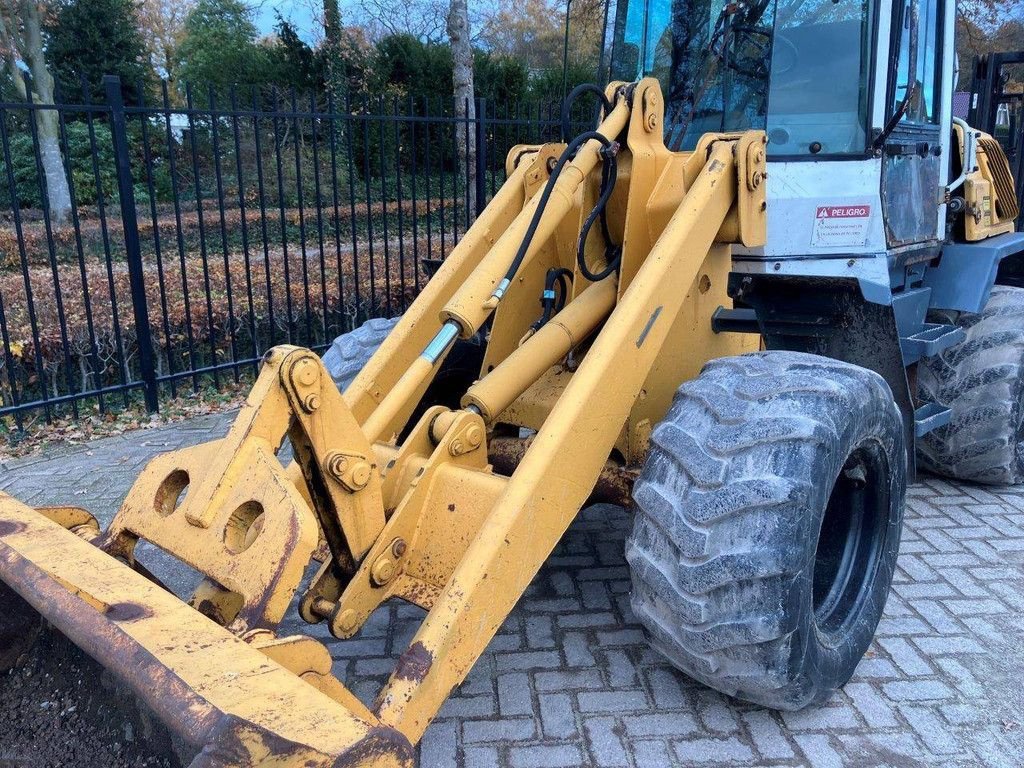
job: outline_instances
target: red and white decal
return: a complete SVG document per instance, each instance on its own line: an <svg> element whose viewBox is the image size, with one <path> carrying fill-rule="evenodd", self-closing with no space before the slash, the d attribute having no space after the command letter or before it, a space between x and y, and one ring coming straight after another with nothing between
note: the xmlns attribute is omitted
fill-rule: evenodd
<svg viewBox="0 0 1024 768"><path fill-rule="evenodd" d="M871 205L851 205L817 206L811 242L813 247L858 247L866 244L869 232L869 225L871 218Z"/></svg>

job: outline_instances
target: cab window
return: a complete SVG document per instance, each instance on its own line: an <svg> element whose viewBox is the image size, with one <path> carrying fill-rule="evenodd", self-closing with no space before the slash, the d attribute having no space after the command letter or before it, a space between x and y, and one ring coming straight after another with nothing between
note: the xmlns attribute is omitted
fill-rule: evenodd
<svg viewBox="0 0 1024 768"><path fill-rule="evenodd" d="M907 95L908 87L913 83L913 90L903 119L907 122L922 124L938 124L941 91L939 76L940 56L938 50L938 42L941 38L941 3L937 0L918 0L918 23L916 67L912 80L909 72L910 56L911 1L905 0L895 5L893 27L898 33L897 65L894 86L891 90L889 114L893 114Z"/></svg>

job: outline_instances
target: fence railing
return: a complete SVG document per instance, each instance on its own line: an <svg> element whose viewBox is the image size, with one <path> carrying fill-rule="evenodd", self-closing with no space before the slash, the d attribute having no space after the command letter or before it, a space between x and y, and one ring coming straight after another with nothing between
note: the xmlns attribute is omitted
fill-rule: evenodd
<svg viewBox="0 0 1024 768"><path fill-rule="evenodd" d="M503 181L505 156L513 145L558 139L557 105L507 105L476 101L476 118L455 117L452 105L418 100L319 99L272 91L208 93L200 100L189 88L177 104L165 83L154 98L140 87L129 95L117 78L106 78L104 102L93 101L86 87L75 101L59 98L56 105L0 101L0 415L17 421L90 408L107 409L140 398L153 411L164 394L240 378L276 343L293 343L319 350L368 317L398 315L426 280L422 260L444 258ZM71 201L66 210L54 210L49 201L52 156L38 116L43 113L56 117L56 138ZM475 167L464 161L459 144L476 151Z"/></svg>

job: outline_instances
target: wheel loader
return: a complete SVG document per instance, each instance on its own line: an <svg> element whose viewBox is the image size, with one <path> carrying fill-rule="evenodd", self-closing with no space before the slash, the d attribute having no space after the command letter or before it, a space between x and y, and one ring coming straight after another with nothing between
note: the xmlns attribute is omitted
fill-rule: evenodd
<svg viewBox="0 0 1024 768"><path fill-rule="evenodd" d="M9 497L0 498L0 660L11 666L45 626L64 635L134 693L170 731L191 765L409 766L431 720L471 668L587 500L633 501L634 527L625 552L633 575L632 607L654 646L684 673L737 699L794 710L821 702L850 678L881 617L897 558L906 485L919 467L979 482L1018 482L1023 473L1024 296L1013 181L998 143L951 115L954 60L952 0L671 0L624 0L615 7L608 85L581 87L570 96L597 101L595 127L561 143L512 148L505 182L400 320L376 320L338 340L323 360L304 348L269 349L251 393L225 438L153 458L105 531L87 511L70 507L33 509ZM325 635L353 639L375 609L394 598L423 608L422 623L374 701L362 702L335 677ZM169 592L136 556L144 541L203 576L189 596ZM325 628L290 635L279 628L289 611Z"/></svg>

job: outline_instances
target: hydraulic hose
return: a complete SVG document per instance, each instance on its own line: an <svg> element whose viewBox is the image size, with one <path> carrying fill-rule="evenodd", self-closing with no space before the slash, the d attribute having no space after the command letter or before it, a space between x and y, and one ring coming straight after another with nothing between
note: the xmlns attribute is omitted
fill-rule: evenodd
<svg viewBox="0 0 1024 768"><path fill-rule="evenodd" d="M570 270L563 268L550 268L546 274L545 285L541 300L542 314L540 318L532 324L526 337L533 334L547 323L553 315L563 309L566 303L569 289L574 274ZM556 294L555 286L557 282L560 291Z"/></svg>
<svg viewBox="0 0 1024 768"><path fill-rule="evenodd" d="M563 102L561 114L561 140L566 142L571 130L571 108L577 98L585 93L593 93L598 97L605 114L610 112L613 105L607 98L603 89L598 85L591 83L583 83L573 89Z"/></svg>
<svg viewBox="0 0 1024 768"><path fill-rule="evenodd" d="M562 152L546 183L533 216L516 253L503 279L495 290L494 296L500 300L517 273L525 258L558 178L565 166L585 143L591 140L597 140L606 150L615 146L613 142L597 131L587 131L574 138Z"/></svg>
<svg viewBox="0 0 1024 768"><path fill-rule="evenodd" d="M622 247L612 243L606 219L606 207L614 188L617 175L617 162L615 156L617 152L617 145L613 144L602 151L602 156L605 160L602 170L602 176L599 199L581 228L577 249L577 264L581 274L590 282L599 282L618 270L621 261ZM604 269L596 273L591 271L585 257L585 245L591 228L599 217L601 222L602 234L606 244L605 257L606 265Z"/></svg>

